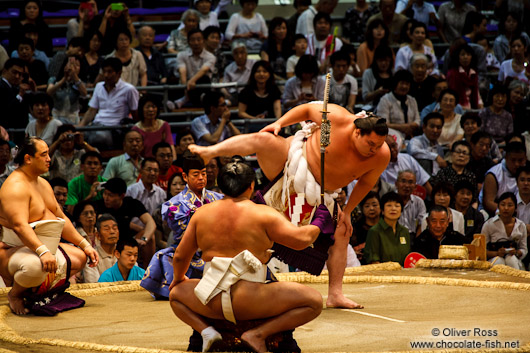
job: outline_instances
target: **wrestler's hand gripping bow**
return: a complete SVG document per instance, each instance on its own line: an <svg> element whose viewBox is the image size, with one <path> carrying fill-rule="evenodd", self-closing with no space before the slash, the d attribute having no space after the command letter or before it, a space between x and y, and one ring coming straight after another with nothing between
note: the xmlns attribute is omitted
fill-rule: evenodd
<svg viewBox="0 0 530 353"><path fill-rule="evenodd" d="M321 165L321 204L325 205L324 204L325 182L324 184L325 166L325 156L326 148L330 142L331 122L327 118L328 111L327 110L327 105L329 97L329 93L330 85L331 74L329 72L326 76L325 88L323 102L323 107L322 114L320 143Z"/></svg>

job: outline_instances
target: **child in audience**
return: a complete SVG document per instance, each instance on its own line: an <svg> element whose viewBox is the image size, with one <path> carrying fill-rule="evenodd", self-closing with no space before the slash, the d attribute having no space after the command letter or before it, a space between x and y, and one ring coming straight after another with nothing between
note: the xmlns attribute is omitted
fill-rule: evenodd
<svg viewBox="0 0 530 353"><path fill-rule="evenodd" d="M499 71L500 67L500 63L496 57L490 44L490 43L487 38L482 35L477 35L476 38L475 43L478 44L483 47L485 52L486 52L486 61L487 71L490 72L495 72Z"/></svg>
<svg viewBox="0 0 530 353"><path fill-rule="evenodd" d="M287 73L287 78L291 78L291 77L295 76L295 67L299 60L301 56L305 54L308 45L307 38L302 34L296 34L294 38L294 42L293 49L296 52L288 58L286 71Z"/></svg>
<svg viewBox="0 0 530 353"><path fill-rule="evenodd" d="M28 38L32 40L34 44L34 55L33 53L34 58L41 61L45 64L46 70L47 70L50 61L45 52L37 49L37 44L39 40L39 34L37 26L30 23L26 23L22 28L23 33L23 37ZM18 44L15 50L13 50L11 54L11 58L17 58L19 57L17 49L18 49Z"/></svg>
<svg viewBox="0 0 530 353"><path fill-rule="evenodd" d="M350 55L350 65L347 73L352 76L357 78L362 76L360 68L356 62L356 50L353 44L346 44L340 49Z"/></svg>
<svg viewBox="0 0 530 353"><path fill-rule="evenodd" d="M346 52L341 50L334 53L330 56L330 61L332 69L332 77L330 81L329 102L341 105L353 113L358 89L358 85L356 79L347 73L347 71L350 65L350 55ZM323 100L323 96L318 98Z"/></svg>

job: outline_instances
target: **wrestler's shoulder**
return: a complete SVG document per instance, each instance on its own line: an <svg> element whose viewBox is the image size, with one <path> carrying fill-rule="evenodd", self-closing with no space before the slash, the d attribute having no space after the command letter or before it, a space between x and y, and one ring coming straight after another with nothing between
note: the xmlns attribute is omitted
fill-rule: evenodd
<svg viewBox="0 0 530 353"><path fill-rule="evenodd" d="M8 177L2 185L4 187L0 188L0 193L21 191L23 191L18 188L16 188L13 186L24 184L29 184L29 182L25 174L19 171L20 170L14 170Z"/></svg>
<svg viewBox="0 0 530 353"><path fill-rule="evenodd" d="M376 156L379 156L387 158L387 157L390 158L390 149L386 143L384 143L381 147L376 154Z"/></svg>
<svg viewBox="0 0 530 353"><path fill-rule="evenodd" d="M51 189L51 185L50 184L47 180L42 177L39 176L37 179L40 187L44 187L48 189Z"/></svg>
<svg viewBox="0 0 530 353"><path fill-rule="evenodd" d="M372 158L373 161L377 161L379 163L386 163L385 166L389 163L391 155L390 150L386 144L383 144L383 145Z"/></svg>

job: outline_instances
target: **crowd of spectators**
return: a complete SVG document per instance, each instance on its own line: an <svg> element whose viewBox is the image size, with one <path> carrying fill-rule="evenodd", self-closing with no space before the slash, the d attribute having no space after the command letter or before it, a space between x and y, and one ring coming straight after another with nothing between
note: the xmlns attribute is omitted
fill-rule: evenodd
<svg viewBox="0 0 530 353"><path fill-rule="evenodd" d="M229 15L228 26L220 24L219 15L226 12L226 0L214 7L211 0L194 0L194 7L181 14L181 24L160 41L154 25L136 28L125 2L98 9L98 0L81 1L78 17L68 20L64 35L69 40L65 49L54 48L44 14L45 2L25 0L18 18L12 18L8 41L0 49L0 106L0 184L15 167L10 153L23 136L39 136L48 143L52 160L47 177L57 189L56 196L81 233L96 247L102 260L99 266L79 276L80 281L97 281L104 271L113 268L114 278L142 272L128 265L132 259L145 269L155 251L174 244L173 233L160 215L162 204L182 192L189 179L182 169L182 157L190 143L211 145L242 133L230 119L277 119L292 107L324 98L325 73L331 72L329 101L354 112L367 109L386 119L391 132L387 141L392 153L390 164L375 187L361 203L350 243L362 264L395 260L402 264L410 251L418 251L429 257L437 257L437 245L470 243L475 233L486 233L489 261L526 269L527 237L530 226L530 171L526 165L530 148L529 118L530 46L527 14L508 7L508 1L496 1L493 16L487 17L470 2L455 0L445 2L437 8L426 1L381 0L376 4L360 0L342 16L335 11L338 0L320 0L312 6L309 0L294 0L295 14L289 18L265 18L259 11L258 0L239 0L240 9ZM189 129L174 129L159 115L164 109L205 111L190 123ZM224 161L220 157L207 166L207 189L217 191L215 176ZM169 101L162 101L162 91L147 93L143 87L170 83L185 88L169 90ZM216 83L238 84L217 88ZM298 127L281 130L288 135ZM118 127L135 124L129 131ZM487 27L498 22L498 31ZM97 128L84 132L85 125Z"/></svg>

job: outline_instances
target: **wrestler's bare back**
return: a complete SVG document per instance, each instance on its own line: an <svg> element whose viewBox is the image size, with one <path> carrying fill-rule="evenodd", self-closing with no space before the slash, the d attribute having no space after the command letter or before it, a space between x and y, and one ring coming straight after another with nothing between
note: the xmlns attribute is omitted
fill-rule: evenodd
<svg viewBox="0 0 530 353"><path fill-rule="evenodd" d="M32 180L20 170L15 170L6 180L0 190L0 224L9 228L13 228L13 221L18 220L21 215L27 214L27 223L34 222L40 220L53 220L57 219L56 213L57 203L52 190L48 182L39 176L36 181Z"/></svg>
<svg viewBox="0 0 530 353"><path fill-rule="evenodd" d="M227 198L202 206L194 215L188 228L192 227L195 235L198 247L202 250L202 257L204 261L210 261L214 256L225 257L234 257L246 248L265 264L270 259L270 253L266 251L271 248L274 241L289 244L296 248L297 242L307 241L311 237L316 238L320 231L316 226L296 227L289 222L276 211L266 205L258 205L247 199L241 200ZM307 244L300 247L304 248Z"/></svg>

